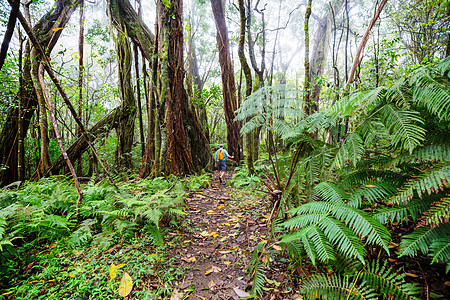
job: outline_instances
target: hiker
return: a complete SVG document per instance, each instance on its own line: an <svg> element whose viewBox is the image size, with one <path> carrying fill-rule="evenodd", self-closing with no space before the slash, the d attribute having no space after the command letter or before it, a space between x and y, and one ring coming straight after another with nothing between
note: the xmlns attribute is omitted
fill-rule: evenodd
<svg viewBox="0 0 450 300"><path fill-rule="evenodd" d="M227 151L224 149L223 148L223 144L220 144L220 148L216 151L215 156L215 165L218 169L219 173L219 179L220 183L222 183L223 175L225 174L226 166L226 157L233 158L235 157L229 155Z"/></svg>

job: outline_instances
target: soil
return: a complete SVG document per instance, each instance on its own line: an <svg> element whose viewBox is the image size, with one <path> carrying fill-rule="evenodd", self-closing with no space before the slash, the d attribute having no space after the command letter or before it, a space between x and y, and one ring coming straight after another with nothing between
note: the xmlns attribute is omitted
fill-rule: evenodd
<svg viewBox="0 0 450 300"><path fill-rule="evenodd" d="M187 208L187 218L191 220L190 229L186 228L182 233L183 237L174 245L180 245L173 249L169 256L177 257L176 267L185 269L185 276L176 288L180 295L180 299L188 297L192 300L203 299L239 299L249 296L249 292L252 286L252 279L246 269L251 259L254 247L262 241L266 241L269 237L268 220L271 212L264 209L270 207L268 197L245 195L225 184L231 177L231 173L227 172L224 183L219 182L217 172L214 176L211 187L190 194L186 200ZM291 288L287 290L281 290L275 286L286 288L286 277L280 268L284 268L288 266L278 266L274 263L274 274L264 274L271 280L273 287L267 284L267 294L259 299L294 299L295 290Z"/></svg>
<svg viewBox="0 0 450 300"><path fill-rule="evenodd" d="M182 299L198 300L213 299L239 299L248 297L253 283L252 273L247 270L255 246L262 242L273 244L272 248L277 254L268 256L270 268L265 268L265 275L268 280L265 285L264 295L259 295L258 299L304 299L300 296L298 282L311 271L318 270L313 266L303 265L303 270L289 268L289 258L283 256L282 250L270 240L269 221L272 205L267 196L246 194L219 182L217 171L210 187L189 194L186 200L187 209L185 217L190 220L190 225L182 229L180 233L172 236L172 247L168 256L176 259L175 267L185 269L184 276L176 286L171 300ZM394 248L388 261L394 270L407 273L405 279L409 282L419 284L424 292L417 296L421 299L450 299L450 277L445 272L445 266L437 264L429 265L430 261L427 257L407 258L396 258ZM405 228L391 229L393 237L393 248L399 246L395 242L397 234ZM226 172L225 181L231 180L231 172Z"/></svg>

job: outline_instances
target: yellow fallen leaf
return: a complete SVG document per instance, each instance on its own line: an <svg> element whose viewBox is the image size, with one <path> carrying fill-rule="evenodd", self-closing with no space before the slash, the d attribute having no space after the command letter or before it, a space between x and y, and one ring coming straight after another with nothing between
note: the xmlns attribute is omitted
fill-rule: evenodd
<svg viewBox="0 0 450 300"><path fill-rule="evenodd" d="M200 234L200 235L205 237L209 236L209 232L207 231L202 231Z"/></svg>
<svg viewBox="0 0 450 300"><path fill-rule="evenodd" d="M230 261L224 261L223 264L228 265L232 264L231 263Z"/></svg>
<svg viewBox="0 0 450 300"><path fill-rule="evenodd" d="M212 210L207 211L208 214L211 214L215 212Z"/></svg>
<svg viewBox="0 0 450 300"><path fill-rule="evenodd" d="M230 223L226 222L220 224L223 226L231 226Z"/></svg>
<svg viewBox="0 0 450 300"><path fill-rule="evenodd" d="M379 187L374 185L368 184L364 187L377 188L381 188Z"/></svg>
<svg viewBox="0 0 450 300"><path fill-rule="evenodd" d="M218 209L224 208L226 206L222 205L220 205L219 204Z"/></svg>
<svg viewBox="0 0 450 300"><path fill-rule="evenodd" d="M183 258L181 259L187 262L191 262L190 263L196 262L196 260L195 256L193 256L189 258Z"/></svg>
<svg viewBox="0 0 450 300"><path fill-rule="evenodd" d="M273 247L275 250L281 251L283 249L278 245L274 244Z"/></svg>
<svg viewBox="0 0 450 300"><path fill-rule="evenodd" d="M206 269L205 274L205 276L210 274L214 272L218 273L221 272L221 268L214 266L210 266Z"/></svg>
<svg viewBox="0 0 450 300"><path fill-rule="evenodd" d="M219 235L215 232L211 232L210 231L209 236L217 237Z"/></svg>
<svg viewBox="0 0 450 300"><path fill-rule="evenodd" d="M117 277L117 271L121 268L125 266L125 264L120 264L116 266L117 265L111 264L109 270L109 274L112 280L113 279Z"/></svg>
<svg viewBox="0 0 450 300"><path fill-rule="evenodd" d="M154 258L158 258L158 255L155 253L153 253L149 255L156 257Z"/></svg>
<svg viewBox="0 0 450 300"><path fill-rule="evenodd" d="M133 286L133 282L129 274L125 272L121 280L119 288L119 295L123 297L125 297L129 295L131 291Z"/></svg>
<svg viewBox="0 0 450 300"><path fill-rule="evenodd" d="M53 31L56 32L63 29L64 28L58 27L54 28L49 29Z"/></svg>

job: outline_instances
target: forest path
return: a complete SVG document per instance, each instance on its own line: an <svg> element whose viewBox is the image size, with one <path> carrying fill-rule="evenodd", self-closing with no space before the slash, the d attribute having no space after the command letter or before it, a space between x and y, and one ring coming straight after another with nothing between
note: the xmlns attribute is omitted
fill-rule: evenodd
<svg viewBox="0 0 450 300"><path fill-rule="evenodd" d="M262 204L265 200L255 196L245 195L223 183L219 183L217 171L214 175L211 187L191 193L186 200L187 207L186 211L191 227L182 228L177 242L169 255L176 258L175 268L184 268L184 277L176 288L181 295L177 298L176 291L172 299L238 299L249 295L245 290L251 285L251 280L245 270L251 258L254 247L263 240L268 238L268 227L267 222L268 212L263 209L268 206ZM232 177L228 171L224 180L228 180ZM278 296L270 299L283 299Z"/></svg>

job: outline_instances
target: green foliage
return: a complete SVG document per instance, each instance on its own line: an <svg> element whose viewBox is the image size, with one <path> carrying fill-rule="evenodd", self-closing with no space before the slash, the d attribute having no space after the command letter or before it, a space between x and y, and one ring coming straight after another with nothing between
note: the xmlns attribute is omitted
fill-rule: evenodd
<svg viewBox="0 0 450 300"><path fill-rule="evenodd" d="M404 278L406 274L397 274L392 269L386 267L386 262L383 264L376 260L365 266L358 265L345 268L339 272L328 275L320 273L309 277L302 283L301 292L305 294L306 299L337 299L387 299L390 297L400 300L408 300L419 299L413 296L421 292L419 287L405 282Z"/></svg>
<svg viewBox="0 0 450 300"><path fill-rule="evenodd" d="M345 257L356 258L364 263L366 251L365 251L362 238L366 238L366 243L379 246L389 253L388 247L390 240L390 234L383 225L377 220L364 211L352 206L345 202L350 197L343 190L332 184L323 182L315 187L314 192L321 201L310 202L302 205L290 211L293 218L283 223L282 227L295 231L282 237L281 242L286 243L294 240L302 243L306 253L312 262L316 265L317 259L321 262L329 262L335 260L339 252Z"/></svg>
<svg viewBox="0 0 450 300"><path fill-rule="evenodd" d="M169 179L160 178L141 180L136 182L122 183L118 190L106 181L102 181L96 184L92 181L83 187L84 195L83 202L80 210L81 222L77 225L75 209L77 194L74 186L64 179L45 179L35 183L27 183L24 188L16 191L5 191L0 194L0 227L0 259L3 267L0 273L1 281L6 281L17 273L17 269L27 265L35 259L28 254L43 247L52 247L57 243L69 247L94 245L100 249L107 249L119 240L126 240L134 238L138 233L148 234L150 243L159 247L164 244L164 236L161 226L168 226L170 222L180 216L185 214L182 209L185 190L182 184L176 177ZM25 258L17 261L18 256Z"/></svg>

